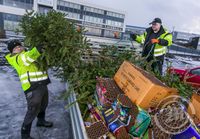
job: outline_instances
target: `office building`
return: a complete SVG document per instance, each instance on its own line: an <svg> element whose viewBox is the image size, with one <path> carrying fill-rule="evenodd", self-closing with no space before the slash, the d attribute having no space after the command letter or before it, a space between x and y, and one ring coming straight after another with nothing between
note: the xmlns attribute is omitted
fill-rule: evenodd
<svg viewBox="0 0 200 139"><path fill-rule="evenodd" d="M17 35L13 32L19 27L19 24L21 17L25 14L26 10L32 10L37 11L37 12L46 14L49 10L53 9L63 13L67 14L66 18L73 20L78 24L76 25L84 26L86 30L87 30L86 35L92 36L112 38L114 37L114 33L116 32L119 34L124 31L125 17L125 13L117 10L111 9L106 7L98 6L80 1L70 0L0 0L0 28L1 30L5 30L7 36L12 36Z"/></svg>

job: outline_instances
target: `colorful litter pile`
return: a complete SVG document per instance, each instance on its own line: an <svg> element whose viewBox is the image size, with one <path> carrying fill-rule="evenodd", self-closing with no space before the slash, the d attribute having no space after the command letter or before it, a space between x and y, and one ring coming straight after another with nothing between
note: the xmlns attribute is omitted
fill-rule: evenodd
<svg viewBox="0 0 200 139"><path fill-rule="evenodd" d="M200 136L198 126L200 117L198 116L199 110L194 115L193 110L199 108L200 108L200 96L196 94L192 98L190 104L184 105L175 99L172 99L173 103L170 101L166 101L163 106L155 107L161 104L160 102L168 96L172 96L178 93L173 89L169 88L163 84L157 79L148 75L148 73L142 73L146 71L141 71L141 69L135 68L133 64L131 70L130 63L125 62L124 65L121 66L114 79L108 78L97 78L96 91L96 96L97 106L88 105L90 112L90 117L85 121L85 125L88 137L88 138L93 139L133 139L137 138L142 139L200 139ZM195 104L194 108L192 109L188 106ZM146 90L142 93L138 93L142 90ZM128 80L123 79L124 77L129 78ZM132 72L132 70L137 70L137 72ZM135 82L141 80L139 84ZM159 89L161 90L155 90L155 88ZM153 89L155 91L152 93ZM137 99L134 97L137 96Z"/></svg>
<svg viewBox="0 0 200 139"><path fill-rule="evenodd" d="M97 92L100 104L99 104L100 110L95 110L95 108L91 109L91 105L89 105L89 107L91 111L92 117L97 120L96 123L92 124L86 128L89 138L94 139L98 138L107 134L107 135L112 134L112 136L118 139L130 138L134 136L138 136L141 137L146 133L151 120L150 115L145 111L140 108L133 103L131 101L121 90L117 85L113 79L105 78L98 78L97 81L98 81L97 86ZM95 130L97 130L98 129L102 131L97 133L98 132L91 130L94 129L94 124L100 124L100 123L105 125L108 129L104 131L104 130L103 126L98 126L98 128L97 129L95 125Z"/></svg>

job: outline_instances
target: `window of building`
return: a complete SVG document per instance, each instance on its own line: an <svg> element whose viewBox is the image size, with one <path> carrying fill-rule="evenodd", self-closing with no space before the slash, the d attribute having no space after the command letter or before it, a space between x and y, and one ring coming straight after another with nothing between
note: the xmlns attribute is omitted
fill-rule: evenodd
<svg viewBox="0 0 200 139"><path fill-rule="evenodd" d="M124 14L120 14L120 18L125 18L125 15Z"/></svg>
<svg viewBox="0 0 200 139"><path fill-rule="evenodd" d="M114 31L109 30L105 30L104 35L104 36L109 37L114 37Z"/></svg>
<svg viewBox="0 0 200 139"><path fill-rule="evenodd" d="M22 16L11 14L4 13L3 16L4 21L5 20L14 21L20 21L22 17Z"/></svg>
<svg viewBox="0 0 200 139"><path fill-rule="evenodd" d="M27 9L33 9L33 0L2 0L2 4L8 6L20 8Z"/></svg>
<svg viewBox="0 0 200 139"><path fill-rule="evenodd" d="M67 3L61 0L58 0L57 3L58 5L65 6L65 3Z"/></svg>
<svg viewBox="0 0 200 139"><path fill-rule="evenodd" d="M52 11L52 8L44 6L39 6L38 9L39 9L39 13L43 14L47 14L51 9Z"/></svg>
<svg viewBox="0 0 200 139"><path fill-rule="evenodd" d="M108 11L107 14L109 16L120 18L124 18L125 16L122 14L117 13Z"/></svg>
<svg viewBox="0 0 200 139"><path fill-rule="evenodd" d="M101 18L90 16L84 15L83 18L83 20L90 22L97 23L103 23L103 19Z"/></svg>
<svg viewBox="0 0 200 139"><path fill-rule="evenodd" d="M67 14L67 18L80 19L80 14L69 12L65 12L63 13Z"/></svg>
<svg viewBox="0 0 200 139"><path fill-rule="evenodd" d="M73 3L69 3L69 7L74 8L73 6L74 4Z"/></svg>
<svg viewBox="0 0 200 139"><path fill-rule="evenodd" d="M78 4L74 3L61 0L58 0L57 4L58 2L58 5L68 7L75 9L79 9L82 7Z"/></svg>
<svg viewBox="0 0 200 139"><path fill-rule="evenodd" d="M80 5L76 4L74 6L75 9L80 9L81 8Z"/></svg>
<svg viewBox="0 0 200 139"><path fill-rule="evenodd" d="M85 27L86 33L86 34L91 35L95 35L100 36L101 34L101 29L89 27Z"/></svg>
<svg viewBox="0 0 200 139"><path fill-rule="evenodd" d="M20 29L19 22L12 21L6 20L4 20L4 29L8 31L17 31L15 30Z"/></svg>
<svg viewBox="0 0 200 139"><path fill-rule="evenodd" d="M90 12L101 14L104 14L104 10L98 9L99 8L94 8L86 6L84 6L84 10Z"/></svg>
<svg viewBox="0 0 200 139"><path fill-rule="evenodd" d="M119 22L111 20L106 20L106 24L111 26L122 27L123 27L123 23L121 22Z"/></svg>

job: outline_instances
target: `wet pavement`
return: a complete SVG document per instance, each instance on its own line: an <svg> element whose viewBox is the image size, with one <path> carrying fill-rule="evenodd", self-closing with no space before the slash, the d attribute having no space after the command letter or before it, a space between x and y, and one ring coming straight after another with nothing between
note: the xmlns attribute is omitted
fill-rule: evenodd
<svg viewBox="0 0 200 139"><path fill-rule="evenodd" d="M0 70L0 139L20 139L21 137L20 133L21 125L23 121L27 108L25 96L24 95L18 78L14 71L10 68L4 66L3 71L1 67ZM54 78L56 77L50 77L52 82L52 83L48 85L49 93L49 105L47 109L46 115L46 119L52 121L54 121L54 127L49 129L44 128L40 127L36 127L36 120L34 120L32 127L31 135L36 139L73 139L72 134L71 124L70 117L68 110L65 110L64 105L65 107L66 102L61 99L59 99L60 94L64 91L65 91L65 84L60 81L61 80Z"/></svg>

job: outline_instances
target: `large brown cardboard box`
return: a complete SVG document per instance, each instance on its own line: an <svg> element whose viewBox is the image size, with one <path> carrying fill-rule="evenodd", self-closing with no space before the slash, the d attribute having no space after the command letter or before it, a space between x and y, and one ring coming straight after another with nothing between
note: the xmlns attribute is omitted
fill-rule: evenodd
<svg viewBox="0 0 200 139"><path fill-rule="evenodd" d="M145 109L147 109L151 107L156 107L159 102L166 97L170 95L175 95L177 94L177 90L173 88L170 88L164 84L159 80L147 72L139 68L127 61L124 61L117 72L114 77L114 79L118 85L123 91L131 100L142 108Z"/></svg>
<svg viewBox="0 0 200 139"><path fill-rule="evenodd" d="M199 123L200 121L200 95L199 95L195 93L192 95L192 97L188 107L188 112L195 122L195 123Z"/></svg>

